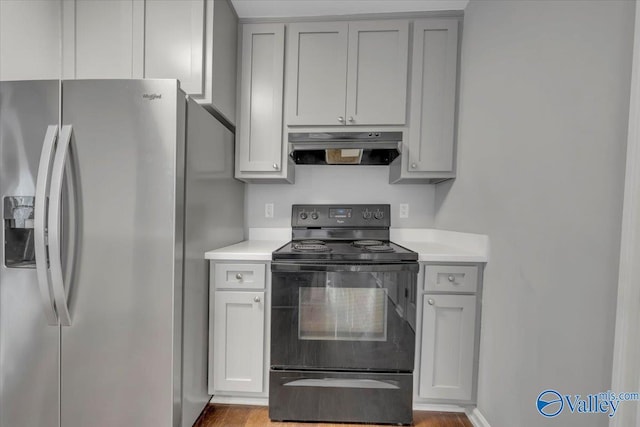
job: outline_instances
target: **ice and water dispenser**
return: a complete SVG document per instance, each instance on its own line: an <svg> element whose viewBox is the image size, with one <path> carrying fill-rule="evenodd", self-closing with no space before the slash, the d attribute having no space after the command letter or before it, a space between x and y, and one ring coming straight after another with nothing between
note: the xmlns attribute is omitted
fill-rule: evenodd
<svg viewBox="0 0 640 427"><path fill-rule="evenodd" d="M4 263L6 267L13 268L35 268L34 231L34 197L22 196L11 196L3 198L4 240L4 252L5 256Z"/></svg>

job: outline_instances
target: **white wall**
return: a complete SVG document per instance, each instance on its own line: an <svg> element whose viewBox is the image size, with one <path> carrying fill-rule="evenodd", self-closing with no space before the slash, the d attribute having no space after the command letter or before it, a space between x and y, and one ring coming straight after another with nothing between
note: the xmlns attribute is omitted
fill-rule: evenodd
<svg viewBox="0 0 640 427"><path fill-rule="evenodd" d="M465 12L462 60L458 163L458 178L452 183L438 185L436 190L435 227L489 234L491 241L491 258L485 273L478 406L492 426L543 426L584 427L609 425L605 415L570 415L567 410L551 422L537 413L535 406L538 393L550 387L563 393L583 395L605 391L610 388L630 79L634 9L634 2L606 1L471 1Z"/></svg>
<svg viewBox="0 0 640 427"><path fill-rule="evenodd" d="M382 203L391 204L391 227L433 227L433 211L435 190L433 185L417 184L396 184L392 185L388 183L388 166L330 166L296 165L296 179L294 185L280 184L253 184L247 185L246 215L248 227L289 227L291 223L291 205L310 203ZM409 219L399 219L398 214L399 203L409 203L410 209ZM265 203L274 203L274 218L264 218Z"/></svg>

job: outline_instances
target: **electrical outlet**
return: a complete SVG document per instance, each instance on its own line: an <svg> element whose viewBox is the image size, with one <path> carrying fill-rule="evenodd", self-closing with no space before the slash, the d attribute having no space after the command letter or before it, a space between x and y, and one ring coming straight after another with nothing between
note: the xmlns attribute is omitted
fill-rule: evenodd
<svg viewBox="0 0 640 427"><path fill-rule="evenodd" d="M399 218L408 218L409 216L409 204L403 203L399 205Z"/></svg>
<svg viewBox="0 0 640 427"><path fill-rule="evenodd" d="M272 203L266 203L265 206L265 218L273 218L274 216L274 204Z"/></svg>

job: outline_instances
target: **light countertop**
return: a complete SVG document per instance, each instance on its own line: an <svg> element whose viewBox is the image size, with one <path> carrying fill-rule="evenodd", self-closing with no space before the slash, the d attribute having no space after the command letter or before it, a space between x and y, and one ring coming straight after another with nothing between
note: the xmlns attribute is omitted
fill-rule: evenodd
<svg viewBox="0 0 640 427"><path fill-rule="evenodd" d="M489 258L489 239L485 235L430 229L391 229L391 241L418 253L420 262L487 262ZM249 229L249 240L218 249L205 252L205 258L211 260L235 260L270 261L272 252L286 243L290 240L291 230L284 228L276 229Z"/></svg>
<svg viewBox="0 0 640 427"><path fill-rule="evenodd" d="M229 246L214 250L209 251L205 253L205 259L214 260L240 260L263 261L271 261L272 252L284 245L289 240L247 240L242 242Z"/></svg>

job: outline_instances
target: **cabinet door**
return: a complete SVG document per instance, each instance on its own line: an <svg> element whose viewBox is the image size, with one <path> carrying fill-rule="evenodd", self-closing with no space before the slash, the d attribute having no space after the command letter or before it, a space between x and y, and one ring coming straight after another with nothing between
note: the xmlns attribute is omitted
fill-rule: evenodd
<svg viewBox="0 0 640 427"><path fill-rule="evenodd" d="M61 75L60 40L60 30L61 2L46 0L0 0L0 80L24 80L59 79Z"/></svg>
<svg viewBox="0 0 640 427"><path fill-rule="evenodd" d="M172 78L180 80L182 89L189 94L204 94L204 66L203 55L205 43L205 0L153 0L145 2L145 33L144 74L145 78Z"/></svg>
<svg viewBox="0 0 640 427"><path fill-rule="evenodd" d="M204 95L194 96L199 103L210 104L228 120L234 125L236 121L236 103L237 93L236 89L237 75L238 33L238 18L229 0L207 0L207 7L213 7L213 19L207 19L206 25L205 70L205 86Z"/></svg>
<svg viewBox="0 0 640 427"><path fill-rule="evenodd" d="M346 119L348 125L405 125L407 82L408 39L408 21L392 21L372 21L350 22L349 29Z"/></svg>
<svg viewBox="0 0 640 427"><path fill-rule="evenodd" d="M455 117L458 46L458 20L436 19L419 21L414 22L411 91L410 123L409 132L409 160L407 164L409 172L440 172L453 170L453 160Z"/></svg>
<svg viewBox="0 0 640 427"><path fill-rule="evenodd" d="M62 30L63 78L71 79L142 78L142 73L143 29L144 21L143 13L144 5L143 0L124 0L120 1L100 0L89 1L75 0L67 0L62 2L63 7Z"/></svg>
<svg viewBox="0 0 640 427"><path fill-rule="evenodd" d="M420 363L419 397L433 399L462 400L468 400L472 398L476 296L470 295L428 295L423 296L423 312L422 339Z"/></svg>
<svg viewBox="0 0 640 427"><path fill-rule="evenodd" d="M264 292L248 292L220 291L215 293L214 324L214 390L220 392L263 392L264 338L265 331L264 324Z"/></svg>
<svg viewBox="0 0 640 427"><path fill-rule="evenodd" d="M348 22L337 23L298 23L289 25L288 43L286 100L287 108L287 125L345 125L347 60L347 44Z"/></svg>
<svg viewBox="0 0 640 427"><path fill-rule="evenodd" d="M282 125L284 60L284 24L247 24L243 26L242 45L242 62L240 96L240 116L238 132L238 178L243 178L245 174L255 172L272 172L266 177L280 176L282 168L283 148Z"/></svg>

